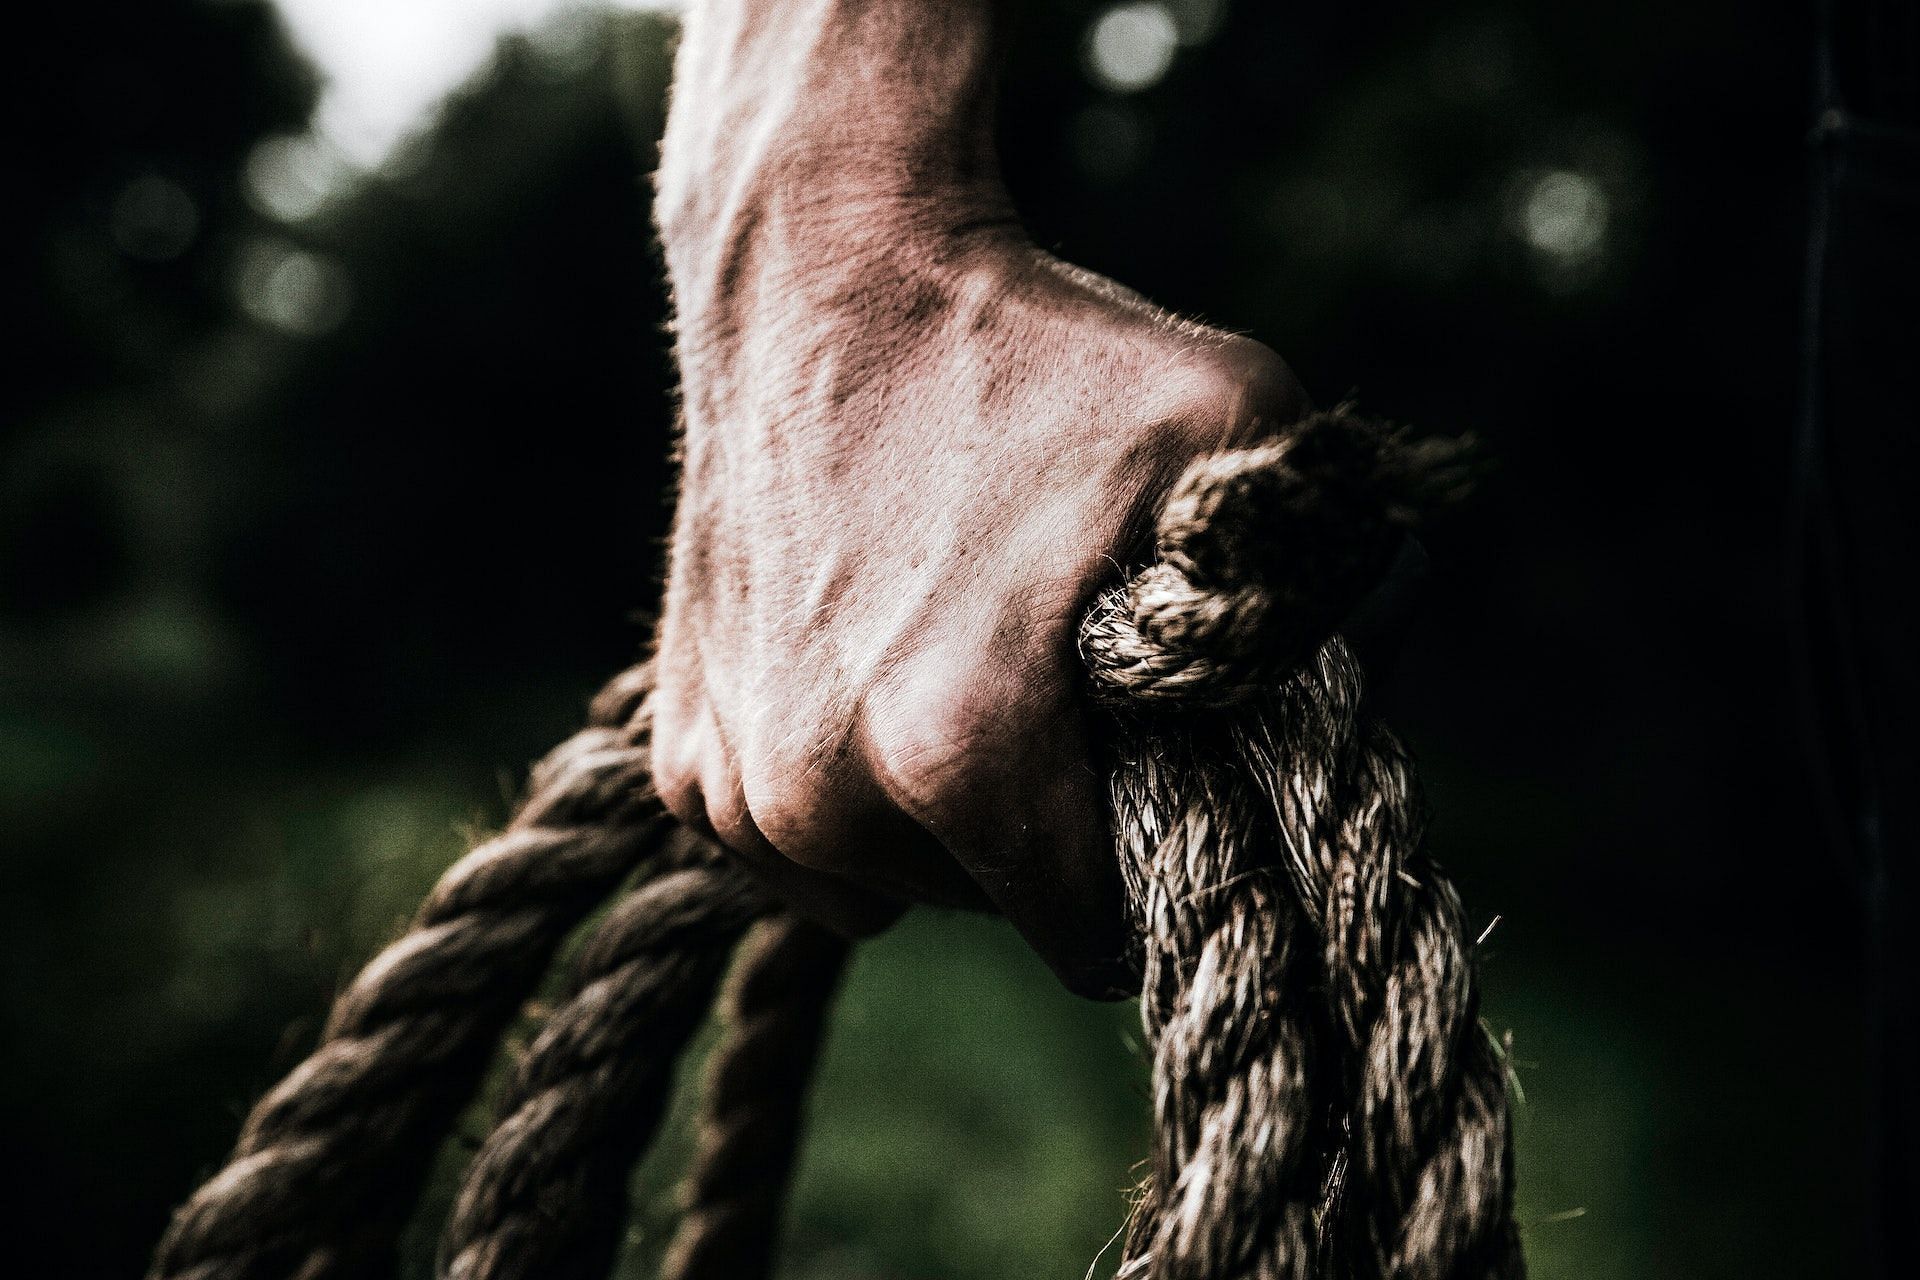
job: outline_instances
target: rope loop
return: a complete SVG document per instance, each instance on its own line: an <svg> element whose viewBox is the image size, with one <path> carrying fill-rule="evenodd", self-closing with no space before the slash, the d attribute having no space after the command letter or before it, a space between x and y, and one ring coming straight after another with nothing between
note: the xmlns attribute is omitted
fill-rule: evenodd
<svg viewBox="0 0 1920 1280"><path fill-rule="evenodd" d="M1471 442L1425 438L1362 417L1345 406L1309 416L1276 441L1205 456L1191 464L1168 496L1156 522L1155 560L1099 598L1080 631L1080 650L1097 695L1109 705L1154 709L1224 707L1270 687L1304 662L1386 571L1406 532L1423 514L1462 496L1470 478Z"/></svg>

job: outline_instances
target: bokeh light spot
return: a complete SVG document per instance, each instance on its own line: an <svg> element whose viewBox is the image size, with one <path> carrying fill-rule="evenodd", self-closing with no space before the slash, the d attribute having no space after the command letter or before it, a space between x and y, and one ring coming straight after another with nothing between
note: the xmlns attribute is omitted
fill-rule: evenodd
<svg viewBox="0 0 1920 1280"><path fill-rule="evenodd" d="M1126 3L1107 10L1094 24L1089 35L1086 54L1088 71L1097 83L1116 92L1136 92L1159 82L1170 68L1179 39L1179 30L1172 15L1163 3Z"/></svg>
<svg viewBox="0 0 1920 1280"><path fill-rule="evenodd" d="M309 133L265 138L250 151L244 170L244 187L250 203L262 214L283 222L298 223L314 217L356 185L360 172L323 137Z"/></svg>
<svg viewBox="0 0 1920 1280"><path fill-rule="evenodd" d="M293 336L312 337L331 331L345 318L350 305L350 285L344 272L334 261L322 255L276 241L261 241L250 244L240 257L237 283L240 303L249 316Z"/></svg>
<svg viewBox="0 0 1920 1280"><path fill-rule="evenodd" d="M1565 266L1579 266L1597 258L1605 242L1610 212L1609 202L1599 183L1583 173L1561 169L1537 174L1526 185L1517 211L1520 234L1534 251Z"/></svg>

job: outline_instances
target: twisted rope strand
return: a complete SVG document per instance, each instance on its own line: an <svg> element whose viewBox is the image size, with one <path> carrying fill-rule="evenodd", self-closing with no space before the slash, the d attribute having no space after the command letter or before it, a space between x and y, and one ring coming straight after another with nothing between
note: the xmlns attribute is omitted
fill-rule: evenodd
<svg viewBox="0 0 1920 1280"><path fill-rule="evenodd" d="M318 1048L254 1106L227 1165L179 1208L157 1250L149 1280L365 1279L392 1271L394 1247L440 1142L470 1095L504 1028L529 994L565 934L654 848L667 826L648 779L647 671L638 667L615 680L595 701L590 725L559 746L534 768L529 793L508 827L454 864L431 892L409 932L369 963L336 1001Z"/></svg>
<svg viewBox="0 0 1920 1280"><path fill-rule="evenodd" d="M1208 455L1193 462L1162 506L1157 523L1156 558L1091 611L1080 629L1080 652L1099 692L1120 704L1173 711L1230 707L1281 682L1311 656L1387 569L1407 530L1423 512L1459 497L1470 478L1472 442L1414 437L1403 430L1355 416L1343 406L1307 417L1275 442Z"/></svg>
<svg viewBox="0 0 1920 1280"><path fill-rule="evenodd" d="M1153 1183L1134 1222L1122 1275L1185 1280L1325 1274L1362 1280L1515 1280L1525 1270L1511 1216L1511 1143L1499 1056L1477 1025L1478 996L1463 915L1454 891L1423 851L1424 813L1406 753L1385 728L1361 716L1360 667L1339 637L1311 647L1393 554L1395 533L1451 485L1459 455L1338 413L1316 416L1285 441L1206 458L1192 466L1161 512L1157 561L1096 604L1082 631L1082 652L1099 693L1116 708L1113 806L1122 862L1142 930L1143 1024L1153 1054L1156 1137Z"/></svg>
<svg viewBox="0 0 1920 1280"><path fill-rule="evenodd" d="M798 1148L808 1087L849 948L846 941L819 927L784 914L758 923L742 945L722 999L727 1032L707 1064L696 1149L680 1195L681 1221L660 1268L661 1280L766 1280L772 1273L786 1189Z"/></svg>
<svg viewBox="0 0 1920 1280"><path fill-rule="evenodd" d="M1346 645L1336 638L1283 694L1281 713L1266 718L1244 744L1250 780L1266 791L1307 916L1318 922L1326 999L1343 1094L1351 1100L1341 1229L1351 1236L1342 1249L1356 1275L1413 1280L1520 1273L1521 1262L1511 1224L1510 1140L1502 1065L1478 1023L1478 994L1465 918L1456 892L1425 852L1425 812L1407 751L1382 723L1361 719L1362 674Z"/></svg>
<svg viewBox="0 0 1920 1280"><path fill-rule="evenodd" d="M453 1280L566 1280L604 1275L616 1255L627 1206L627 1173L654 1135L669 1100L674 1062L706 1013L728 956L742 931L770 905L746 875L691 832L681 836L696 849L685 865L628 894L593 935L579 960L576 993L550 1020L530 1048L502 1110L502 1117L470 1166L442 1240L443 1275Z"/></svg>
<svg viewBox="0 0 1920 1280"><path fill-rule="evenodd" d="M1313 1263L1314 1213L1322 1173L1314 1153L1323 1145L1307 1119L1315 1113L1314 1083L1308 1073L1315 1036L1298 994L1302 956L1289 920L1296 913L1262 868L1262 849L1241 835L1256 830L1236 790L1219 787L1213 769L1183 752L1168 751L1157 764L1116 771L1115 796L1123 858L1144 890L1139 903L1144 944L1142 1021L1152 1053L1155 1141L1147 1197L1136 1210L1119 1275L1125 1279L1212 1280L1243 1276L1269 1280L1306 1280ZM1122 749L1154 749L1142 740Z"/></svg>

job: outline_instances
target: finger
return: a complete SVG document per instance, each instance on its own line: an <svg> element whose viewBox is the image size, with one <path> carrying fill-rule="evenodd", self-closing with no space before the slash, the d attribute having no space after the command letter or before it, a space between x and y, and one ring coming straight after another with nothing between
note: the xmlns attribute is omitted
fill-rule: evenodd
<svg viewBox="0 0 1920 1280"><path fill-rule="evenodd" d="M760 838L784 860L834 881L848 882L900 902L990 911L993 906L928 831L889 802L869 774L861 770L821 766L812 755L797 761L775 762L744 775L745 805Z"/></svg>
<svg viewBox="0 0 1920 1280"><path fill-rule="evenodd" d="M1089 765L1086 739L1077 711L1067 710L1046 721L1024 723L1015 749L986 753L994 762L977 778L977 803L947 818L935 832L979 887L1072 992L1092 999L1121 999L1138 992L1139 978L1126 959L1128 940L1124 897L1103 797L1104 787Z"/></svg>
<svg viewBox="0 0 1920 1280"><path fill-rule="evenodd" d="M905 909L905 902L839 876L817 871L788 859L764 836L740 792L736 777L730 795L717 805L709 802L708 813L720 817L714 827L722 845L789 910L853 940L880 933L896 921Z"/></svg>
<svg viewBox="0 0 1920 1280"><path fill-rule="evenodd" d="M664 801L678 819L722 847L788 909L851 939L879 934L900 916L904 904L867 888L803 867L782 856L761 831L745 798L733 750L723 735L709 702L702 698L686 717L687 704L673 701L659 722L653 746L656 775Z"/></svg>

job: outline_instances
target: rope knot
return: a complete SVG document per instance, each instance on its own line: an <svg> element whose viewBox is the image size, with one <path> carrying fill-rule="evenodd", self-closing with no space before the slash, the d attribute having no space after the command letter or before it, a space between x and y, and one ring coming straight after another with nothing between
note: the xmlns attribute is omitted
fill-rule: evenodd
<svg viewBox="0 0 1920 1280"><path fill-rule="evenodd" d="M1081 633L1081 650L1098 691L1111 701L1215 708L1233 704L1303 663L1385 573L1406 532L1427 512L1460 496L1468 483L1470 442L1430 438L1355 415L1345 406L1309 416L1278 440L1197 458L1170 492L1156 523L1156 561L1098 599Z"/></svg>

